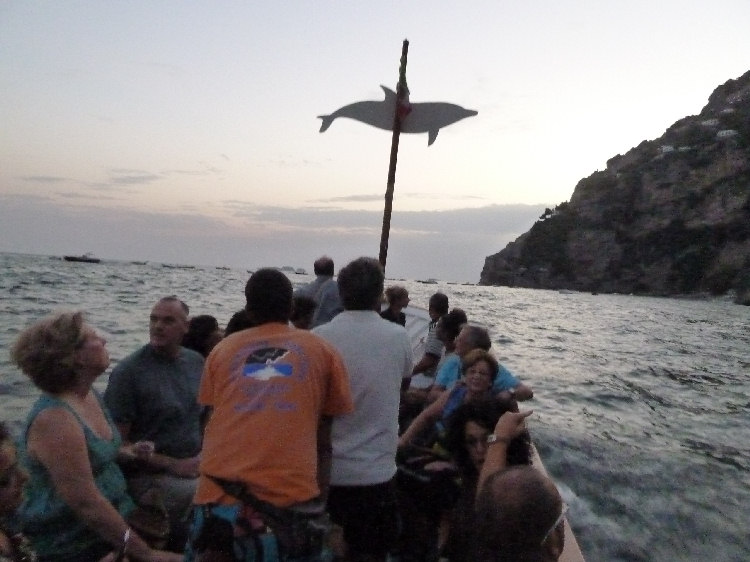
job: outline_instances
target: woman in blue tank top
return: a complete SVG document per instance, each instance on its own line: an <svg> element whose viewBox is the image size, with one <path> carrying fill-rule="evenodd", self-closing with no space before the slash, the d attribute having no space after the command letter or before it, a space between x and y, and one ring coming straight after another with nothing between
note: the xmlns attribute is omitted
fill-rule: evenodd
<svg viewBox="0 0 750 562"><path fill-rule="evenodd" d="M32 543L40 562L95 562L112 551L125 551L131 560L178 562L182 556L152 549L128 527L125 518L135 507L127 493L125 481L116 460L121 451L121 437L92 384L109 366L109 358L104 339L91 327L85 324L81 312L56 314L41 321L22 332L12 349L11 358L42 392L27 419L20 445L21 457L29 476L25 501L19 510L22 530Z"/></svg>

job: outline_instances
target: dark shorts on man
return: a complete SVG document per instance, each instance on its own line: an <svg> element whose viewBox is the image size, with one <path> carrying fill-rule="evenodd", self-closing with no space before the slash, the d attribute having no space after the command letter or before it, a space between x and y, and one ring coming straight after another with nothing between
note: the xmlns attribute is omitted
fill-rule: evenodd
<svg viewBox="0 0 750 562"><path fill-rule="evenodd" d="M327 505L332 521L343 529L343 535L347 545L349 558L356 560L358 556L381 557L384 561L388 553L395 551L397 545L400 526L395 488L395 484L392 480L381 484L357 486L331 486Z"/></svg>

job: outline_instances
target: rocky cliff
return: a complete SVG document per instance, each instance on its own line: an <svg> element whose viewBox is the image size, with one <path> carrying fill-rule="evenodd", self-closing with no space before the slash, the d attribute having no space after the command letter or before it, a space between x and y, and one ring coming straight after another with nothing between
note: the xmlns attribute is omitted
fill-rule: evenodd
<svg viewBox="0 0 750 562"><path fill-rule="evenodd" d="M716 89L699 115L686 117L673 124L659 139L643 142L625 154L609 159L606 170L596 172L578 183L570 200L546 211L531 229L498 253L486 258L479 284L659 295L703 293L722 294L735 290L738 301L750 301L750 76L750 71L738 79L729 81Z"/></svg>

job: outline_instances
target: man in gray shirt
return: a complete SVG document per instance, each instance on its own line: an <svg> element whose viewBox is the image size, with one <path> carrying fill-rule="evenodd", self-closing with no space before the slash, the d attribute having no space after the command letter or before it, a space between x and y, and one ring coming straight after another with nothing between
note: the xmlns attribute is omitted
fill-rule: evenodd
<svg viewBox="0 0 750 562"><path fill-rule="evenodd" d="M329 321L344 309L339 295L338 284L333 278L334 274L334 262L329 256L323 256L314 261L314 272L316 276L315 280L297 290L294 296L304 296L312 298L316 303L316 307L312 321L313 328Z"/></svg>
<svg viewBox="0 0 750 562"><path fill-rule="evenodd" d="M172 526L169 546L180 548L185 545L187 526L185 520L195 492L201 443L201 419L202 409L197 402L197 393L203 366L203 356L180 345L188 325L188 307L175 296L160 299L151 310L149 329L150 342L121 361L111 372L104 398L125 443L153 442L153 454L124 466L130 493L136 501L149 489L157 487L162 493Z"/></svg>

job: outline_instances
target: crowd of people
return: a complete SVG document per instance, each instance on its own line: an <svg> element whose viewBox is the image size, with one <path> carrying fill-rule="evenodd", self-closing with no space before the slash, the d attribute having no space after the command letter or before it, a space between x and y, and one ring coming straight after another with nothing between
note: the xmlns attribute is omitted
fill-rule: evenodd
<svg viewBox="0 0 750 562"><path fill-rule="evenodd" d="M409 293L403 286L384 287L384 271L377 260L363 257L348 263L334 279L334 261L325 255L314 263L316 280L296 291L283 272L268 267L252 273L245 287L246 306L222 330L213 315L190 316L189 306L176 296L162 297L151 307L148 342L113 367L103 396L92 385L110 365L105 339L76 312L58 312L23 330L11 351L13 361L41 392L16 443L0 423L0 562L239 561L381 561L556 560L563 548L564 507L553 483L531 467L531 441L517 402L533 398L533 392L495 359L487 329L471 324L462 309L449 309L447 296L438 292L429 299L430 324L423 357L414 357L405 324Z"/></svg>

